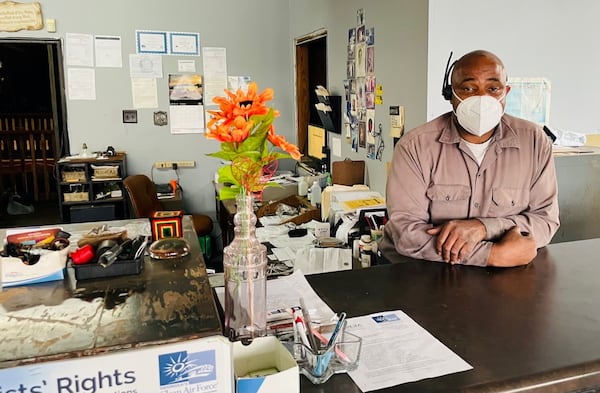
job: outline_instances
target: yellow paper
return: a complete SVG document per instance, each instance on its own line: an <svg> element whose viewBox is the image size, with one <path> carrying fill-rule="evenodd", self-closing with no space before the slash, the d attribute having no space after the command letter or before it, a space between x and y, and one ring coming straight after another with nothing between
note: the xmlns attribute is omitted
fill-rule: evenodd
<svg viewBox="0 0 600 393"><path fill-rule="evenodd" d="M322 147L325 146L325 131L323 128L311 125L308 125L308 155L315 158L320 159L324 158L324 154L322 152Z"/></svg>

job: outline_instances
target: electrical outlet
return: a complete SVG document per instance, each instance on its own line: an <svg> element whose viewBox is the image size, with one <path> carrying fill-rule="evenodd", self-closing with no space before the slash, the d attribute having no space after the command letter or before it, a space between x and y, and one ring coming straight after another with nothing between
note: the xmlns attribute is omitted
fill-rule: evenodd
<svg viewBox="0 0 600 393"><path fill-rule="evenodd" d="M178 168L191 168L195 167L195 161L191 160L193 161L165 161L155 162L154 165L155 168L164 169L170 169L174 166L172 165L176 163Z"/></svg>
<svg viewBox="0 0 600 393"><path fill-rule="evenodd" d="M195 161L176 161L177 164L179 168L184 168L182 167L191 168L195 167Z"/></svg>
<svg viewBox="0 0 600 393"><path fill-rule="evenodd" d="M123 123L137 123L137 110L123 110L122 113L123 119Z"/></svg>

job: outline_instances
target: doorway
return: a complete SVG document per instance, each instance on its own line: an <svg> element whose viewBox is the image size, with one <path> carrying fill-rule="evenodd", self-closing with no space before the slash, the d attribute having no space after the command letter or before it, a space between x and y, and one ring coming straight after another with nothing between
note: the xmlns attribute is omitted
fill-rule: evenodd
<svg viewBox="0 0 600 393"><path fill-rule="evenodd" d="M1 38L0 43L0 226L7 227L30 225L52 224L60 222L55 164L58 159L67 154L69 150L66 126L66 114L61 42L55 39L15 39Z"/></svg>
<svg viewBox="0 0 600 393"><path fill-rule="evenodd" d="M297 138L299 150L303 155L302 162L308 166L317 170L321 169L321 161L313 158L308 155L308 124L320 125L321 123L315 105L318 101L315 91L316 86L320 85L328 88L327 81L327 34L326 30L320 30L295 39L296 71L296 102L297 124Z"/></svg>

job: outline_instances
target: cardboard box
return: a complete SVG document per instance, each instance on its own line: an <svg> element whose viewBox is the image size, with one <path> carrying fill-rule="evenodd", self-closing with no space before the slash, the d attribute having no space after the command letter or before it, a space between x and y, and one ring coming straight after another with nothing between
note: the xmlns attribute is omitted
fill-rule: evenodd
<svg viewBox="0 0 600 393"><path fill-rule="evenodd" d="M233 362L237 393L299 393L300 389L298 365L290 352L275 336L267 336L254 339L250 345L245 346L238 342L233 342Z"/></svg>
<svg viewBox="0 0 600 393"><path fill-rule="evenodd" d="M295 195L284 198L277 201L265 203L257 210L256 214L257 218L264 216L272 215L276 214L277 208L280 204L284 204L300 210L299 214L291 218L280 223L281 224L292 222L298 225L309 222L314 219L316 220L320 220L320 209L310 204L306 198Z"/></svg>

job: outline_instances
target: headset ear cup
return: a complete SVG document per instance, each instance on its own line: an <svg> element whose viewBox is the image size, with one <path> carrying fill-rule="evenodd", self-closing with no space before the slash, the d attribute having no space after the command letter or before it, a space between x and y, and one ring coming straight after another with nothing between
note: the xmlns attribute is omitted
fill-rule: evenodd
<svg viewBox="0 0 600 393"><path fill-rule="evenodd" d="M446 69L444 75L442 90L442 95L445 100L450 101L452 97L452 87L450 82L451 74L456 62L451 63L453 52L451 52L447 62Z"/></svg>
<svg viewBox="0 0 600 393"><path fill-rule="evenodd" d="M442 91L443 98L448 101L450 101L452 97L452 89L451 85L445 85Z"/></svg>

